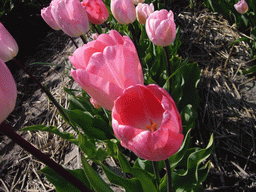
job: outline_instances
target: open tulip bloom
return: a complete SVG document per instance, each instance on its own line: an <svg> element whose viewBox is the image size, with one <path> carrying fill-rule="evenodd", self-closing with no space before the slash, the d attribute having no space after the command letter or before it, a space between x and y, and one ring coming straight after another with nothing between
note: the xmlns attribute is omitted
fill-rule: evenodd
<svg viewBox="0 0 256 192"><path fill-rule="evenodd" d="M144 82L141 64L135 47L130 38L126 36L121 36L117 31L113 30L108 34L101 34L97 39L86 44L76 50L73 55L69 57L72 64L76 69L71 69L71 74L75 81L101 106L108 110L111 110L114 104L114 100L121 95L126 88L132 85L143 84Z"/></svg>
<svg viewBox="0 0 256 192"><path fill-rule="evenodd" d="M121 141L122 146L131 150L138 156L146 160L155 161L165 160L178 151L183 141L182 126L180 115L173 100L167 91L157 85L153 84L146 86L138 84L127 88L122 95L115 100L114 106L112 112L112 126L115 134Z"/></svg>

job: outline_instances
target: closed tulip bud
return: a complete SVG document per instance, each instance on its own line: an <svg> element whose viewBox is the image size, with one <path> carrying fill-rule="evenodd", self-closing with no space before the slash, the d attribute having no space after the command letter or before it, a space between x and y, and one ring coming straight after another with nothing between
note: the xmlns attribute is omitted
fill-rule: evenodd
<svg viewBox="0 0 256 192"><path fill-rule="evenodd" d="M64 32L68 35L72 37L78 37L85 34L89 29L89 22L86 10L83 7L80 1L78 0L53 0L52 3L52 14L56 22L63 31Z"/></svg>
<svg viewBox="0 0 256 192"><path fill-rule="evenodd" d="M169 13L167 10L163 9L162 10L153 12L148 18L146 21L146 31L149 38L154 44L164 47L169 45L172 44L175 39L176 35L176 25L174 21L174 16L172 11L170 9Z"/></svg>
<svg viewBox="0 0 256 192"><path fill-rule="evenodd" d="M135 5L139 4L140 3L144 3L145 0L132 0Z"/></svg>
<svg viewBox="0 0 256 192"><path fill-rule="evenodd" d="M240 1L236 4L234 6L237 11L242 14L246 13L248 10L248 5L245 0L242 0Z"/></svg>
<svg viewBox="0 0 256 192"><path fill-rule="evenodd" d="M52 14L52 3L47 7L43 8L41 11L41 15L44 20L51 28L55 30L59 30L61 29L59 25L56 22Z"/></svg>
<svg viewBox="0 0 256 192"><path fill-rule="evenodd" d="M83 0L82 3L82 4L86 11L88 16L89 21L94 24L99 25L105 22L108 18L109 14L108 10L105 5L103 1L101 0Z"/></svg>
<svg viewBox="0 0 256 192"><path fill-rule="evenodd" d="M109 34L101 34L97 39L86 44L76 50L73 55L68 58L76 70L71 69L71 74L73 78L93 99L96 102L101 106L108 110L112 110L114 104L114 100L120 96L123 93L124 89L132 85L139 84L143 84L144 82L141 64L135 47L130 38L126 36L121 36L116 30L111 30Z"/></svg>
<svg viewBox="0 0 256 192"><path fill-rule="evenodd" d="M0 21L0 59L1 59L5 62L6 62L12 59L17 55L18 51L18 46L15 40L12 36Z"/></svg>
<svg viewBox="0 0 256 192"><path fill-rule="evenodd" d="M122 146L131 150L138 156L144 159L152 161L158 161L165 160L178 151L183 141L182 126L180 115L173 100L167 91L157 85L153 84L146 86L138 84L137 85L131 86L124 90L123 94L115 100L113 109L112 110L112 125L114 133L120 140Z"/></svg>
<svg viewBox="0 0 256 192"><path fill-rule="evenodd" d="M15 106L17 95L17 91L15 82L11 73L8 68L5 64L1 58L0 61L0 110L0 124L6 119L13 110Z"/></svg>
<svg viewBox="0 0 256 192"><path fill-rule="evenodd" d="M150 14L154 12L154 5L151 3L150 5L142 3L139 3L136 7L136 13L137 21L138 19L139 23L144 24L146 23L146 19L148 18Z"/></svg>
<svg viewBox="0 0 256 192"><path fill-rule="evenodd" d="M136 18L136 10L132 0L111 0L111 11L116 20L121 24L129 24L134 22Z"/></svg>

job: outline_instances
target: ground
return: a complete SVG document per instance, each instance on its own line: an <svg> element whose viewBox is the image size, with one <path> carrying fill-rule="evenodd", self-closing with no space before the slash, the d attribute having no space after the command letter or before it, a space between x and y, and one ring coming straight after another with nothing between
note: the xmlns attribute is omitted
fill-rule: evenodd
<svg viewBox="0 0 256 192"><path fill-rule="evenodd" d="M187 8L178 10L175 14L175 21L181 30L180 39L182 43L179 54L183 58L189 57L191 62L197 62L201 69L201 79L198 85L198 89L200 96L200 104L196 127L193 131L193 140L199 147L205 147L211 134L214 133L215 148L210 158L212 164L208 178L203 185L207 191L255 191L256 183L255 128L256 96L255 76L251 74L244 75L240 72L256 64L250 55L249 46L243 42L232 45L233 41L245 35L237 30L235 25L231 25L219 15L211 13L206 9L201 8L193 12ZM57 126L68 131L69 127L65 125L52 104L27 75L14 68L12 71L18 87L18 97L15 110L8 118L7 123L13 126L15 130L27 140L56 161L71 168L78 168L80 165L76 158L79 154L77 149L69 143L51 134L42 132L32 133L28 132L24 133L17 131L21 128L31 125L41 124ZM75 48L69 38L61 32L49 30L46 36L36 50L37 52L25 60L25 65L52 93L62 106L67 107L68 103L63 87L79 87L68 77L69 71L63 67L68 60L68 56L72 54ZM54 187L38 172L44 165L36 160L29 154L21 149L7 138L2 135L0 139L0 191L54 191ZM57 66L33 65L28 65L37 62L53 63ZM107 163L118 168L113 160L108 159ZM120 188L113 186L114 191L124 191ZM83 45L80 39L76 39L77 44ZM15 64L8 62L9 66Z"/></svg>

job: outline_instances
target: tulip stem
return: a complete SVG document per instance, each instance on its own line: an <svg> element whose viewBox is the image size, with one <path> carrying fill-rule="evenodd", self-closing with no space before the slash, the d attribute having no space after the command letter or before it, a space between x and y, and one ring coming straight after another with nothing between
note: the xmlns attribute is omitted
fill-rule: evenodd
<svg viewBox="0 0 256 192"><path fill-rule="evenodd" d="M69 36L72 42L75 46L77 49L78 47L78 45L77 44L72 37Z"/></svg>
<svg viewBox="0 0 256 192"><path fill-rule="evenodd" d="M46 155L32 145L24 139L18 134L14 131L13 132L12 128L3 122L4 123L0 124L0 132L4 133L6 135L16 143L22 147L24 149L30 153L36 158L40 161L42 162L61 176L73 185L82 191L86 191L90 192L90 189L83 183L73 175L70 173L60 165L58 164Z"/></svg>
<svg viewBox="0 0 256 192"><path fill-rule="evenodd" d="M95 25L96 24L92 24L92 25L98 34L99 36L101 34Z"/></svg>
<svg viewBox="0 0 256 192"><path fill-rule="evenodd" d="M156 161L152 161L153 168L156 179L156 186L158 190L159 188L159 173L157 163Z"/></svg>
<svg viewBox="0 0 256 192"><path fill-rule="evenodd" d="M80 36L80 37L85 45L86 43L87 45L87 41L83 35Z"/></svg>
<svg viewBox="0 0 256 192"><path fill-rule="evenodd" d="M172 178L171 173L170 164L168 159L167 159L163 162L165 162L165 165L167 177L167 192L171 192L172 190Z"/></svg>
<svg viewBox="0 0 256 192"><path fill-rule="evenodd" d="M171 74L170 62L169 59L170 61L168 51L168 47L166 46L167 47L163 47L165 52L166 57L167 69L167 74L169 81L169 92L171 95L171 79L169 78Z"/></svg>
<svg viewBox="0 0 256 192"><path fill-rule="evenodd" d="M132 38L137 51L138 53L138 49L137 40L135 37L136 37L134 29L132 25L133 24L129 24L129 27L132 34Z"/></svg>
<svg viewBox="0 0 256 192"><path fill-rule="evenodd" d="M64 112L62 108L52 95L48 90L48 89L41 84L36 77L27 70L19 61L14 58L15 59L12 59L15 63L16 64L25 71L34 82L40 87L43 92L45 92L48 97L53 103L56 107L61 115L68 124L74 128L74 130L76 130L71 123L69 119Z"/></svg>

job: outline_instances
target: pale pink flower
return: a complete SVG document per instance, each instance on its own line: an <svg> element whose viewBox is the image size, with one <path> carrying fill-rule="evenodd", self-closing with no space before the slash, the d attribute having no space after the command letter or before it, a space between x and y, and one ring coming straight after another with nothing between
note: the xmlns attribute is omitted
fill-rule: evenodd
<svg viewBox="0 0 256 192"><path fill-rule="evenodd" d="M63 31L63 32L72 37L78 37L85 34L89 29L89 22L86 10L85 10L80 1L81 0L53 0L51 4L51 10L53 17L58 25Z"/></svg>
<svg viewBox="0 0 256 192"><path fill-rule="evenodd" d="M86 44L76 50L73 55L68 58L76 69L76 70L71 69L71 74L75 81L95 100L98 104L106 109L111 110L114 104L114 100L122 94L124 89L132 85L144 83L141 64L135 47L130 38L126 36L121 36L116 30L111 30L109 34L101 34L97 39Z"/></svg>
<svg viewBox="0 0 256 192"><path fill-rule="evenodd" d="M83 6L87 12L88 18L90 22L94 24L99 25L105 22L108 18L109 14L108 10L105 5L103 1L101 0L83 0L82 3Z"/></svg>
<svg viewBox="0 0 256 192"><path fill-rule="evenodd" d="M135 5L139 4L140 3L144 3L146 1L144 0L132 0Z"/></svg>
<svg viewBox="0 0 256 192"><path fill-rule="evenodd" d="M42 9L41 10L41 15L44 20L51 28L55 30L59 30L61 29L59 25L56 22L52 14L52 4L51 2L49 6Z"/></svg>
<svg viewBox="0 0 256 192"><path fill-rule="evenodd" d="M136 12L135 5L134 5L132 0L111 0L111 11L116 20L121 24L129 24L133 23L136 19Z"/></svg>
<svg viewBox="0 0 256 192"><path fill-rule="evenodd" d="M153 84L146 86L138 84L133 86L128 87L121 96L116 99L112 111L112 126L115 134L121 141L122 146L131 150L138 156L144 159L152 161L158 161L165 160L178 151L183 141L182 126L180 115L173 100L167 91L157 85Z"/></svg>
<svg viewBox="0 0 256 192"><path fill-rule="evenodd" d="M17 95L17 91L15 82L12 75L10 71L3 61L4 60L0 59L0 110L0 124L6 119L13 110L15 106Z"/></svg>
<svg viewBox="0 0 256 192"><path fill-rule="evenodd" d="M0 21L0 59L1 59L5 62L6 62L12 59L17 55L18 51L18 46L15 40L12 36Z"/></svg>
<svg viewBox="0 0 256 192"><path fill-rule="evenodd" d="M172 11L170 9L169 13L167 10L163 9L162 10L153 12L148 18L146 21L146 31L149 38L154 44L164 47L169 45L172 44L175 39L176 35L176 25L174 21L174 16Z"/></svg>
<svg viewBox="0 0 256 192"><path fill-rule="evenodd" d="M142 3L139 3L136 7L136 13L137 21L138 19L139 23L144 24L146 23L146 19L150 16L150 14L154 12L154 5L151 3L150 5Z"/></svg>
<svg viewBox="0 0 256 192"><path fill-rule="evenodd" d="M234 6L237 11L242 14L246 13L248 10L248 5L245 0L242 0L240 1L236 4Z"/></svg>

